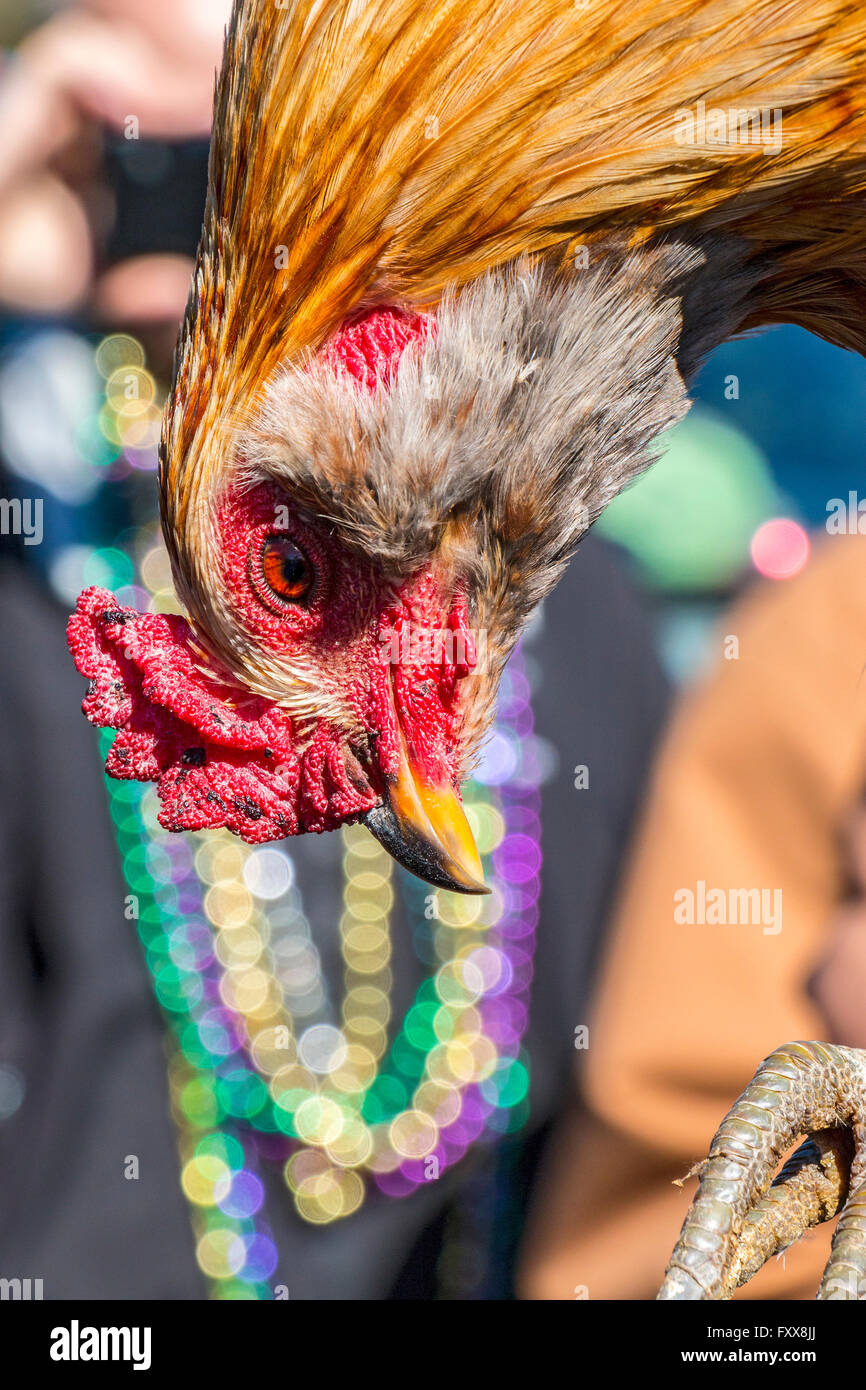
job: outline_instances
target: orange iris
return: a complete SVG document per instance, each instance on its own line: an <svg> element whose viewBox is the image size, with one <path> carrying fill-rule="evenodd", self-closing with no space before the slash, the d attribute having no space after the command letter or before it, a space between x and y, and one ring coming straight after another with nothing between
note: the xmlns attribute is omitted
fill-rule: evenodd
<svg viewBox="0 0 866 1390"><path fill-rule="evenodd" d="M303 551L288 536L271 536L266 539L262 554L262 565L264 578L270 590L284 601L295 603L302 601L308 594L312 586L314 575L313 568Z"/></svg>

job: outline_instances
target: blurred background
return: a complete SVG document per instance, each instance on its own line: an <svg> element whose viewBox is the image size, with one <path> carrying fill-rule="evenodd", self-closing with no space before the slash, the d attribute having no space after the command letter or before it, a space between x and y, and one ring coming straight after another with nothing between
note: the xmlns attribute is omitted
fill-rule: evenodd
<svg viewBox="0 0 866 1390"><path fill-rule="evenodd" d="M846 608L863 560L856 532L866 410L866 362L795 329L782 328L722 347L700 372L692 414L667 437L661 463L611 506L523 648L525 682L537 716L521 753L542 796L540 919L530 1014L502 1124L487 1127L444 1195L385 1191L334 1226L300 1218L268 1164L285 1156L258 1137L255 1161L231 1157L245 1116L224 1106L221 1146L189 1137L204 1112L164 1037L175 1005L161 993L145 930L124 912L117 827L130 807L105 812L96 735L78 715L79 678L37 650L34 631L60 652L60 618L87 584L105 585L129 606L177 612L157 521L157 444L174 340L185 302L204 199L212 86L228 7L224 0L0 0L0 464L4 734L14 762L40 722L40 757L52 743L56 759L43 777L24 767L30 834L46 840L44 860L20 849L18 819L3 812L8 1010L0 1030L0 1275L46 1279L46 1296L259 1297L374 1298L651 1297L686 1205L669 1183L703 1153L714 1126L776 1037L761 998L785 997L791 1020L853 1042L846 989L863 968L858 902L860 751L829 756L825 807L813 767L797 794L821 802L823 823L794 829L800 861L820 839L823 877L799 928L759 941L759 965L727 938L698 963L678 935L667 964L685 992L715 991L717 1002L670 1032L648 1085L664 1092L665 1133L648 1118L616 1134L613 1076L629 1074L641 1093L641 1062L612 1038L576 1042L578 1026L616 1027L641 950L621 945L624 931L653 939L654 893L640 882L647 838L670 857L658 912L668 915L669 888L706 876L700 850L676 863L676 802L664 790L718 738L721 758L754 717L749 766L772 744L777 699L745 649L737 675L721 667L724 636L755 630L777 606L783 651L759 641L763 661L799 684L839 656L839 686L866 660L859 610ZM327 976L340 847L300 844L283 847L292 894L267 886L258 907L304 901L308 946ZM724 815L763 835L774 809L732 778ZM773 1271L775 1296L805 1297L820 1261L810 1246L802 1273ZM767 752L765 774L782 784L801 753L796 720L787 745ZM505 736L486 767L488 788L521 778ZM713 1073L700 1102L676 1057L693 1048ZM53 1171L50 1113L71 1128L69 1170ZM733 834L720 882L758 883ZM117 1166L150 1145L151 1162L132 1199ZM248 1177L251 1199L220 1204L216 1171ZM85 1102L96 1074L116 1069L99 1122ZM75 995L77 1013L34 1028L61 988ZM737 983L752 971L767 989L748 1014ZM63 879L58 841L75 833L79 868ZM653 1031L653 1007L677 1014L677 989L642 1012L643 1040ZM80 920L88 945L70 974L65 958ZM51 1108L76 1067L75 1113ZM120 978L134 1024L128 1028L109 1006ZM34 885L46 872L59 880L53 902L43 905ZM819 646L809 595L828 594ZM73 734L47 704L53 694L82 726ZM695 731L693 701L712 709L713 731ZM846 560L821 560L841 528ZM226 1230L243 1254L227 1258L217 1236ZM833 911L847 903L842 956ZM424 948L405 968L407 981L424 968ZM818 722L836 708L824 687ZM131 1136L142 1114L152 1115L146 1135ZM41 688L31 708L23 672ZM739 693L751 670L757 696ZM700 820L700 781L689 803Z"/></svg>

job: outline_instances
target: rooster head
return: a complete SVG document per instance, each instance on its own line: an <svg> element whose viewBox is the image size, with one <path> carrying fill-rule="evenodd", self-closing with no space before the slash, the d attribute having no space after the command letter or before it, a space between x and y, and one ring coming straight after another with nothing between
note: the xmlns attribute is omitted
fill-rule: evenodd
<svg viewBox="0 0 866 1390"><path fill-rule="evenodd" d="M106 763L110 775L158 781L162 824L173 830L225 827L254 843L307 831L326 831L359 817L407 868L438 886L465 892L485 891L480 861L457 791L463 766L468 687L479 668L478 640L471 628L466 589L441 545L435 555L402 571L389 555L346 544L340 528L353 523L328 512L333 500L314 471L297 481L272 475L253 459L270 447L265 419L252 432L204 518L207 581L191 586L195 627L180 616L142 614L120 606L110 593L94 588L82 593L68 630L75 663L91 683L83 706L88 719L119 730ZM349 391L387 385L395 355L427 329L419 315L377 313L352 323L319 365Z"/></svg>
<svg viewBox="0 0 866 1390"><path fill-rule="evenodd" d="M623 449L619 412L576 406L551 414L549 404L572 372L578 387L592 365L558 322L571 291L543 267L527 266L442 300L435 314L386 306L352 315L321 351L277 368L225 446L230 466L202 468L164 494L164 515L178 589L191 618L135 613L98 588L82 594L68 634L76 663L91 684L83 706L88 719L119 730L106 765L111 775L158 781L162 824L174 830L224 826L251 842L328 829L360 818L404 866L433 884L461 892L483 891L481 865L457 791L490 722L499 674L528 616L559 576L588 519L606 501L604 469L574 469L574 431L585 431L589 458ZM647 434L665 422L671 395L662 388L648 395Z"/></svg>

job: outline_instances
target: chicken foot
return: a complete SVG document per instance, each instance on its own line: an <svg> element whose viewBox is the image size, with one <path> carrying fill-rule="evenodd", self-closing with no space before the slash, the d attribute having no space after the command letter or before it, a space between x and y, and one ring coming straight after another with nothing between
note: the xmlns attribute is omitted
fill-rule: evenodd
<svg viewBox="0 0 866 1390"><path fill-rule="evenodd" d="M700 1182L657 1298L681 1300L726 1300L772 1256L788 1247L809 1228L842 1212L818 1297L822 1299L866 1299L866 1053L822 1043L798 1041L778 1049L761 1064L753 1080L725 1118L700 1169ZM797 1138L809 1136L772 1181L779 1162Z"/></svg>
<svg viewBox="0 0 866 1390"><path fill-rule="evenodd" d="M751 1278L772 1256L780 1254L796 1242L807 1230L837 1215L847 1199L853 1147L850 1131L846 1129L821 1130L804 1142L786 1163L767 1192L746 1215L733 1255L727 1278L728 1295Z"/></svg>

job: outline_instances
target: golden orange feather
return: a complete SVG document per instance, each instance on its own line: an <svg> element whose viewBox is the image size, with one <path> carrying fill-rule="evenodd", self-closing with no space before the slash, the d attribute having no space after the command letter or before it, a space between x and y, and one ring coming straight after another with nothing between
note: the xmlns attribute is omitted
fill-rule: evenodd
<svg viewBox="0 0 866 1390"><path fill-rule="evenodd" d="M864 266L866 161L866 43L860 0L663 0L652 5L592 0L355 0L300 0L284 7L269 0L236 0L218 88L204 230L164 429L162 485L165 526L182 596L195 616L197 588L208 573L203 512L232 459L233 438L277 366L319 346L352 309L368 300L433 305L444 292L524 253L556 255L619 231L636 242L670 228L724 229L779 257L775 274L741 328L787 319L848 347L866 350ZM676 142L676 112L709 107L781 110L784 127L782 149Z"/></svg>

